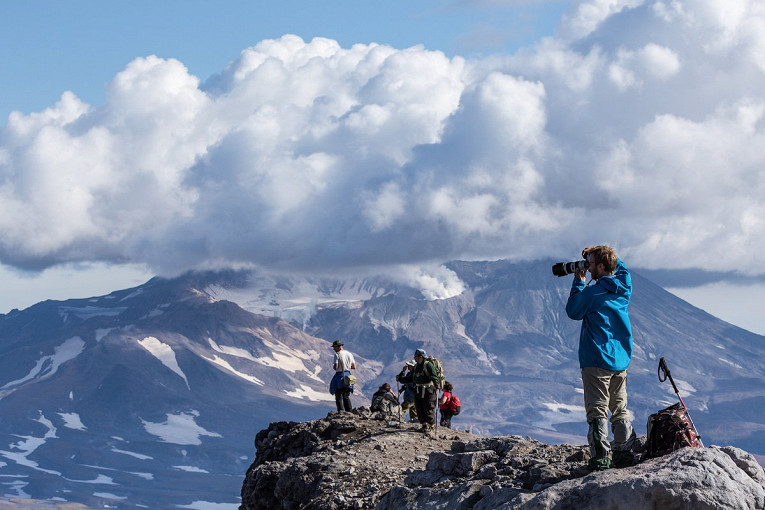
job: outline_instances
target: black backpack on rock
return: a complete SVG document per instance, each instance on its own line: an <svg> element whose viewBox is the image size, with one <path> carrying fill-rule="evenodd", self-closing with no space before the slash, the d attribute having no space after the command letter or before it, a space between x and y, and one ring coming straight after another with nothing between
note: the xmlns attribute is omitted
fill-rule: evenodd
<svg viewBox="0 0 765 510"><path fill-rule="evenodd" d="M686 409L679 402L649 416L647 423L647 431L644 458L658 457L667 454L684 447L692 447L696 448L701 446L700 439L695 428L690 421Z"/></svg>
<svg viewBox="0 0 765 510"><path fill-rule="evenodd" d="M664 358L660 358L657 374L660 382L669 380L678 398L679 402L648 416L646 442L643 460L664 455L684 447L704 447L701 437L691 418L668 368Z"/></svg>

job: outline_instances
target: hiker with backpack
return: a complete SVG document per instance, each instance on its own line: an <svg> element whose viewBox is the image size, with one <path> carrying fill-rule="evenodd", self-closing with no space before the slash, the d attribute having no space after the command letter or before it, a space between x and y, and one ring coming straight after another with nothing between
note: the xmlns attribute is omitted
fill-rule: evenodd
<svg viewBox="0 0 765 510"><path fill-rule="evenodd" d="M420 431L427 433L433 431L436 424L436 419L437 391L442 382L433 361L428 361L426 352L422 349L417 349L414 354L415 366L406 374L397 376L397 381L404 383L415 383L415 406L418 418L421 425ZM402 370L406 370L406 365Z"/></svg>
<svg viewBox="0 0 765 510"><path fill-rule="evenodd" d="M386 382L373 394L370 407L370 411L375 412L381 412L387 415L392 414L392 409L398 406L399 402L397 397L393 392L389 383Z"/></svg>
<svg viewBox="0 0 765 510"><path fill-rule="evenodd" d="M399 395L403 395L403 401L401 405L401 411L405 416L408 409L409 413L409 422L413 423L418 421L415 403L416 385L412 382L404 383L399 390ZM406 362L405 366L396 378L397 381L409 371L413 369L416 363L413 359Z"/></svg>
<svg viewBox="0 0 765 510"><path fill-rule="evenodd" d="M356 369L355 359L351 353L343 348L344 344L339 340L335 340L332 344L335 354L333 366L335 373L330 384L330 393L335 396L337 411L346 411L350 412L352 410L350 396L354 389L355 382L355 378L350 371Z"/></svg>
<svg viewBox="0 0 765 510"><path fill-rule="evenodd" d="M439 408L441 416L440 422L440 426L451 429L451 418L460 413L461 405L458 397L452 393L453 389L453 386L450 382L446 381L443 387L443 393L439 401Z"/></svg>
<svg viewBox="0 0 765 510"><path fill-rule="evenodd" d="M579 359L583 384L586 415L589 427L588 435L591 457L588 466L591 470L604 470L610 467L625 467L633 464L634 460L631 450L635 437L627 408L627 370L633 353L633 343L628 308L632 292L631 273L610 246L599 245L585 248L582 253L587 262L587 268L576 270L566 308L567 315L572 319L582 321L579 343ZM608 419L609 410L612 431L614 436L613 451L609 442ZM585 284L587 270L591 274L593 285Z"/></svg>

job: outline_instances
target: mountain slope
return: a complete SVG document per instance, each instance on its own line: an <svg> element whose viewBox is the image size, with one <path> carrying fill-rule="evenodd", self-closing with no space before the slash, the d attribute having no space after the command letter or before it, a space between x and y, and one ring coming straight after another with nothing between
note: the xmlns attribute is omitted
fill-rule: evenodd
<svg viewBox="0 0 765 510"><path fill-rule="evenodd" d="M167 281L156 279L140 287L89 300L49 301L2 318L0 372L0 411L3 417L0 433L0 470L6 495L44 499L63 498L95 505L144 504L155 508L201 500L236 503L238 476L246 467L254 433L271 419L308 419L317 416L316 405L335 406L325 390L332 351L326 341L308 335L280 319L251 314L232 303L215 301L197 289L192 281Z"/></svg>

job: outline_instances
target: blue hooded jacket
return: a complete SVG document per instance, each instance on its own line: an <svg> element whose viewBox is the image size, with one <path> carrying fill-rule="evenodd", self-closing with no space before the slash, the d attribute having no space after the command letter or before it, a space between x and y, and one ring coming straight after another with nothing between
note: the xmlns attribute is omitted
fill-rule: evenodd
<svg viewBox="0 0 765 510"><path fill-rule="evenodd" d="M604 276L598 279L594 285L588 286L578 278L574 278L570 295L566 307L567 316L575 320L582 320L579 348L579 357L580 367L596 367L616 371L627 370L633 351L633 343L628 308L632 290L631 276L629 271L621 260L617 258L617 264L614 275Z"/></svg>

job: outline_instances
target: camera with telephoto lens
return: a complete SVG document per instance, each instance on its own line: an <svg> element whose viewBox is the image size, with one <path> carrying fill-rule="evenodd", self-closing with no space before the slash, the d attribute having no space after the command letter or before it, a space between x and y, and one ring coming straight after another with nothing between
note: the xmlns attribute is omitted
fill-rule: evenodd
<svg viewBox="0 0 765 510"><path fill-rule="evenodd" d="M552 266L552 273L557 276L560 277L580 271L588 269L589 265L589 261L585 259L586 260L582 260L571 262L563 262L557 263Z"/></svg>

